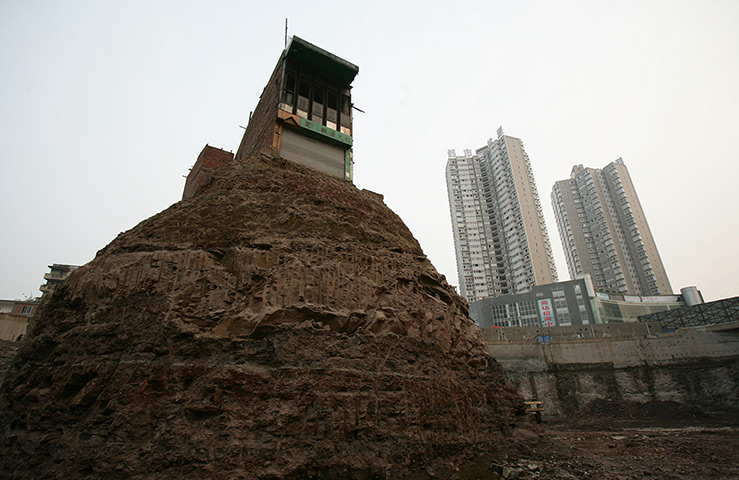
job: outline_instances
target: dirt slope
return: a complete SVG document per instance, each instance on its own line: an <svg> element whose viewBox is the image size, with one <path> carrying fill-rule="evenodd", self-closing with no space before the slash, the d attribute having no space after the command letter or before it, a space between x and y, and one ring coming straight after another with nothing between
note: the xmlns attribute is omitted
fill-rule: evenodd
<svg viewBox="0 0 739 480"><path fill-rule="evenodd" d="M479 332L468 317L466 304L434 269L403 222L383 204L381 196L286 162L262 157L220 170L196 197L177 204L120 235L89 264L77 270L41 309L7 374L0 396L0 476L23 478L307 478L406 478L448 474L463 465L485 462L510 446L509 434L519 419L521 399L504 379L498 364L487 355Z"/></svg>

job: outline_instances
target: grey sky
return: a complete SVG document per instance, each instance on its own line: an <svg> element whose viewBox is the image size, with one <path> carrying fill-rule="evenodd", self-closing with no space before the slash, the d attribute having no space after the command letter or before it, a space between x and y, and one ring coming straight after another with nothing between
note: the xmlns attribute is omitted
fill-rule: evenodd
<svg viewBox="0 0 739 480"><path fill-rule="evenodd" d="M0 216L4 227L0 242L0 299L36 294L50 263L85 264L115 236L180 199L185 175L206 143L235 152L246 123L283 47L284 19L289 16L290 32L360 66L354 85L353 102L367 113L355 115L355 185L384 194L386 203L406 222L435 266L456 286L457 280L444 176L447 149L480 148L501 124L505 133L522 139L532 162L561 279L569 278L548 196L554 181L567 178L574 163L599 168L621 156L628 166L674 290L696 284L709 300L738 295L739 261L736 254L739 202L734 188L739 172L735 142L739 116L739 1L355 2L286 2L202 1L0 1L0 140L4 150L0 164Z"/></svg>

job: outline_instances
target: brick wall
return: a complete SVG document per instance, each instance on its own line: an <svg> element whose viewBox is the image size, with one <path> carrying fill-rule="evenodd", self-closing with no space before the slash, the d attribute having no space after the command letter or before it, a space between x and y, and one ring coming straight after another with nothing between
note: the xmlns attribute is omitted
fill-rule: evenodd
<svg viewBox="0 0 739 480"><path fill-rule="evenodd" d="M277 116L280 84L283 68L284 51L261 95L257 106L252 115L236 154L236 161L242 161L248 157L262 153L274 155L272 147Z"/></svg>
<svg viewBox="0 0 739 480"><path fill-rule="evenodd" d="M199 155L195 164L187 177L183 193L183 200L191 198L196 194L198 189L208 178L211 172L233 161L234 154L215 147L206 145Z"/></svg>

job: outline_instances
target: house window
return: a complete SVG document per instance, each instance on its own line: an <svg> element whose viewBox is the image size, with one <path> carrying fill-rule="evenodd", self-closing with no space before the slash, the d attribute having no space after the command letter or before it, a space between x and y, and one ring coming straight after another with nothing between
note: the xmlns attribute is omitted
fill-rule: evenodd
<svg viewBox="0 0 739 480"><path fill-rule="evenodd" d="M295 112L299 116L303 118L308 118L309 111L310 107L310 80L305 76L301 76L299 80L297 111Z"/></svg>
<svg viewBox="0 0 739 480"><path fill-rule="evenodd" d="M337 129L338 117L338 91L330 86L327 92L326 115L326 126L335 130Z"/></svg>
<svg viewBox="0 0 739 480"><path fill-rule="evenodd" d="M285 85L285 89L283 98L283 102L293 108L295 104L296 74L293 70L288 70L286 74Z"/></svg>
<svg viewBox="0 0 739 480"><path fill-rule="evenodd" d="M287 62L280 101L282 109L299 116L351 136L351 105L350 88L343 88L328 77L307 67L291 62Z"/></svg>
<svg viewBox="0 0 739 480"><path fill-rule="evenodd" d="M324 106L325 102L324 95L325 89L321 79L314 79L313 90L313 102L311 112L311 120L317 123L324 124Z"/></svg>

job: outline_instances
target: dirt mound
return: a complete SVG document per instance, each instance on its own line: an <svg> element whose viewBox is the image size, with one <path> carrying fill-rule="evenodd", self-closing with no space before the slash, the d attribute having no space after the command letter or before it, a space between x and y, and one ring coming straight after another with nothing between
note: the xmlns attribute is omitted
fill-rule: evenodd
<svg viewBox="0 0 739 480"><path fill-rule="evenodd" d="M2 380L13 358L16 354L20 344L19 342L8 341L4 340L0 340L0 385L2 384Z"/></svg>
<svg viewBox="0 0 739 480"><path fill-rule="evenodd" d="M487 354L478 330L467 316L466 305L429 262L402 221L383 204L381 196L286 162L264 158L221 169L195 198L177 204L118 237L89 264L77 270L39 311L7 375L0 400L0 474L21 477L49 476L139 478L149 477L276 478L394 478L442 475L462 465L492 457L507 445L505 438L521 413L521 399L505 381L498 365Z"/></svg>

